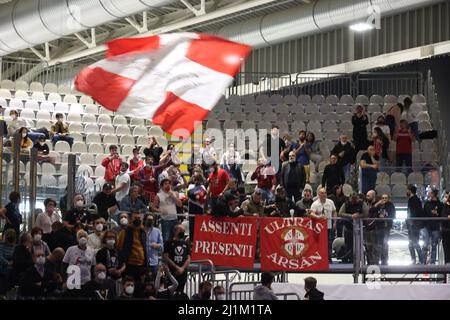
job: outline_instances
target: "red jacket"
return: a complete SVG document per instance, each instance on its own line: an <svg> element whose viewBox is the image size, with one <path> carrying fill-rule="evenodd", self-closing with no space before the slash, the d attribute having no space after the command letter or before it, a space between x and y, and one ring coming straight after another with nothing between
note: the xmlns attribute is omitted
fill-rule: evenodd
<svg viewBox="0 0 450 320"><path fill-rule="evenodd" d="M108 156L107 159L106 157L102 162L102 167L103 165L106 169L104 178L106 181L114 184L116 176L120 174L120 169L121 159L116 159L110 160Z"/></svg>
<svg viewBox="0 0 450 320"><path fill-rule="evenodd" d="M209 188L212 198L217 198L223 191L227 185L230 179L230 178L227 172L223 169L219 168L217 172L218 173L211 173L209 176Z"/></svg>
<svg viewBox="0 0 450 320"><path fill-rule="evenodd" d="M130 159L129 166L129 171L135 171L131 177L132 180L138 180L140 179L139 176L140 171L141 170L135 170L139 167L143 167L144 165L144 160L140 160L136 163L132 160L134 159Z"/></svg>
<svg viewBox="0 0 450 320"><path fill-rule="evenodd" d="M258 166L251 176L251 180L257 180L257 184L258 188L269 189L276 185L276 177L274 169L271 167L264 167Z"/></svg>

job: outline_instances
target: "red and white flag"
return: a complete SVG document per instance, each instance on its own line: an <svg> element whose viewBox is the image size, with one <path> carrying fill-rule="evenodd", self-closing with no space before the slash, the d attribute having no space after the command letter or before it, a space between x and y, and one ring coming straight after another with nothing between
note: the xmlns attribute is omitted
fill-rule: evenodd
<svg viewBox="0 0 450 320"><path fill-rule="evenodd" d="M106 58L82 70L75 79L75 86L77 90L90 96L104 107L119 114L141 118L150 119L165 131L185 138L193 132L195 122L203 120L220 99L226 88L232 83L234 75L238 72L241 64L251 51L250 47L210 35L191 33L175 33L139 38L127 38L114 40L108 43ZM185 129L185 133L179 133L181 129Z"/></svg>

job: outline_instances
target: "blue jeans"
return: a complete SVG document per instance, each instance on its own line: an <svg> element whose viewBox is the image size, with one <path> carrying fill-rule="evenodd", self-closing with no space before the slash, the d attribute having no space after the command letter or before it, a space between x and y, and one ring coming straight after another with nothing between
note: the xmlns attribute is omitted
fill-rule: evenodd
<svg viewBox="0 0 450 320"><path fill-rule="evenodd" d="M429 230L428 228L424 228L423 231L424 241L423 254L424 258L424 262L426 262L426 260L428 252L428 247L430 243L430 239L431 241L431 251L430 264L434 264L436 263L437 251L437 247L439 243L441 234L440 235L440 230Z"/></svg>
<svg viewBox="0 0 450 320"><path fill-rule="evenodd" d="M417 252L419 263L422 264L425 262L422 250L419 244L420 232L420 226L417 226L417 222L409 220L408 222L407 220L408 229L408 233L409 243L408 245L411 257L413 263L416 263L416 252Z"/></svg>
<svg viewBox="0 0 450 320"><path fill-rule="evenodd" d="M52 139L53 146L54 145L59 141L66 141L71 147L75 138L65 135L67 136L63 136L59 134L55 134Z"/></svg>
<svg viewBox="0 0 450 320"><path fill-rule="evenodd" d="M362 193L365 194L369 191L375 189L377 176L377 170L372 168L365 168L367 169L362 169L361 184Z"/></svg>
<svg viewBox="0 0 450 320"><path fill-rule="evenodd" d="M28 136L33 143L35 143L38 138L41 137L45 137L45 134L43 133L34 132L28 131Z"/></svg>
<svg viewBox="0 0 450 320"><path fill-rule="evenodd" d="M420 142L419 135L419 131L418 122L413 122L409 124L409 127L414 135L417 141Z"/></svg>
<svg viewBox="0 0 450 320"><path fill-rule="evenodd" d="M262 195L262 200L265 201L270 202L274 200L274 194L273 194L271 189L264 189L260 188Z"/></svg>
<svg viewBox="0 0 450 320"><path fill-rule="evenodd" d="M413 171L412 168L412 154L397 154L396 157L396 161L397 171L402 171L403 163L404 163L407 169L407 174L409 174Z"/></svg>
<svg viewBox="0 0 450 320"><path fill-rule="evenodd" d="M161 228L163 240L165 242L173 238L173 234L174 228L178 223L178 221L177 219L173 220L164 220L162 219L160 220L161 224Z"/></svg>
<svg viewBox="0 0 450 320"><path fill-rule="evenodd" d="M350 174L350 170L351 164L347 164L347 165L342 166L344 173L345 178L345 182L348 182Z"/></svg>

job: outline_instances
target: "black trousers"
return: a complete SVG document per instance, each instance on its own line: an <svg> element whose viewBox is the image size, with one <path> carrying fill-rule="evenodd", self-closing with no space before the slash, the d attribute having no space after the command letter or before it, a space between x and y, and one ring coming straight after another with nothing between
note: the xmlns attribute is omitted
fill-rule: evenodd
<svg viewBox="0 0 450 320"><path fill-rule="evenodd" d="M441 232L443 248L444 253L445 263L450 263L450 230L444 230Z"/></svg>
<svg viewBox="0 0 450 320"><path fill-rule="evenodd" d="M182 273L184 274L179 275L175 275L175 273L171 271L178 283L178 286L176 290L178 292L184 292L185 284L186 284L188 275L187 272Z"/></svg>
<svg viewBox="0 0 450 320"><path fill-rule="evenodd" d="M293 189L286 189L286 192L287 198L292 199L293 196L294 200L294 204L295 203L301 200L302 196L301 195L301 191L299 189L295 188Z"/></svg>
<svg viewBox="0 0 450 320"><path fill-rule="evenodd" d="M125 274L134 278L135 282L140 282L140 277L142 272L145 268L144 264L140 266L136 265L132 265L128 264L126 266Z"/></svg>

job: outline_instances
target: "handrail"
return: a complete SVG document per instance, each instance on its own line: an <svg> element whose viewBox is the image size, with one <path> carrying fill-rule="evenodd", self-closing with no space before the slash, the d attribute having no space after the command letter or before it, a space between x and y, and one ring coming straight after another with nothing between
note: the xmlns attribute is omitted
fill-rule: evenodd
<svg viewBox="0 0 450 320"><path fill-rule="evenodd" d="M283 301L284 300L287 300L288 295L289 296L293 296L297 297L297 300L301 300L301 298L297 293L293 292L288 292L286 293L275 293L275 296L280 297L284 297Z"/></svg>

